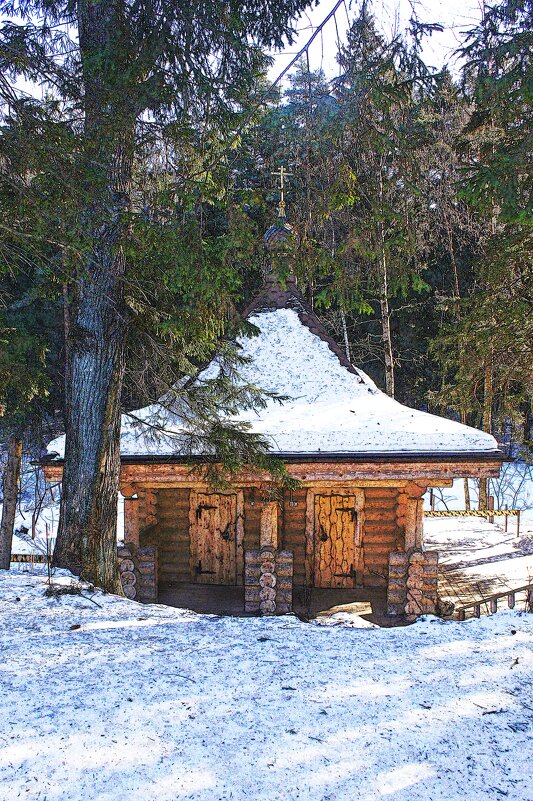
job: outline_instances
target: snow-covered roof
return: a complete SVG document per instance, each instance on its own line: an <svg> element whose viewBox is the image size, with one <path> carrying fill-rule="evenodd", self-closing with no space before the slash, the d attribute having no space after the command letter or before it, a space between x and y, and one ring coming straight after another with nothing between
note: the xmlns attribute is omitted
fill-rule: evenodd
<svg viewBox="0 0 533 801"><path fill-rule="evenodd" d="M352 367L293 286L283 290L271 286L258 299L247 317L259 330L258 336L239 338L242 354L251 360L240 369L242 380L288 398L283 404L271 399L263 409L242 411L236 419L250 423L251 430L267 438L274 454L328 455L417 454L488 454L497 451L497 441L489 434L444 418L407 407L385 395L365 373ZM180 417L157 404L134 412L135 420L124 414L122 421L121 456L186 456L191 454L189 437L183 435L184 425ZM64 444L62 436L49 444L48 451L63 456ZM218 368L216 358L203 373L203 377L214 377ZM154 435L154 427L165 429L169 434ZM139 420L147 421L146 427Z"/></svg>

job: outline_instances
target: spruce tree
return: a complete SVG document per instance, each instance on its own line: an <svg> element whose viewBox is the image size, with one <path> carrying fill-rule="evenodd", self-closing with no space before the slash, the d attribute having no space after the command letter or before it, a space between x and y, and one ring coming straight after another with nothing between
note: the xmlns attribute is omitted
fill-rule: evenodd
<svg viewBox="0 0 533 801"><path fill-rule="evenodd" d="M5 22L1 31L1 51L13 73L48 82L68 109L77 115L82 129L80 156L79 260L73 270L67 293L67 339L65 391L66 445L61 516L54 560L108 590L120 591L116 567L116 503L120 466L119 439L129 317L125 301L128 245L132 228L135 159L144 130L151 125L177 129L186 143L188 133L199 120L210 135L232 129L256 74L265 65L263 46L281 46L285 37L291 38L291 19L307 4L296 0L274 3L228 3L217 0L199 5L160 0L140 2L85 0L76 3L54 0L28 2L2 2L0 12L19 17L20 23ZM204 159L203 171L217 160L216 149Z"/></svg>

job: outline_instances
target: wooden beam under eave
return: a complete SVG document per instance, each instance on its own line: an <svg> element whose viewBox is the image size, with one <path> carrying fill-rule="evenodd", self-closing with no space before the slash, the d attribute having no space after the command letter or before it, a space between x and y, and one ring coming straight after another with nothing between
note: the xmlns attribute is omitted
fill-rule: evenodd
<svg viewBox="0 0 533 801"><path fill-rule="evenodd" d="M407 480L356 479L351 481L329 481L311 480L298 482L301 488L334 489L340 486L347 488L393 488L400 489L406 486ZM210 488L207 482L190 481L184 480L160 482L135 481L139 489L173 489L182 488L199 489L203 491ZM233 481L231 486L235 489L254 487L260 489L271 483L272 479L263 481L249 479Z"/></svg>
<svg viewBox="0 0 533 801"><path fill-rule="evenodd" d="M401 486L401 482L412 481L424 483L429 486L450 486L454 478L465 478L498 477L502 461L471 462L357 462L339 463L323 462L286 464L288 474L306 486L324 486L342 483L348 486ZM122 464L120 483L140 485L147 487L206 487L207 481L192 471L190 464L156 463ZM244 470L233 484L237 486L253 486L272 481L272 476L268 473ZM49 464L43 466L47 481L61 481L63 465Z"/></svg>
<svg viewBox="0 0 533 801"><path fill-rule="evenodd" d="M286 464L288 474L305 485L311 485L343 482L358 483L362 486L364 482L390 482L391 486L402 481L420 481L427 484L447 486L456 478L473 477L498 477L500 469L500 460L492 462L468 463L413 463L409 462L385 463L310 463ZM177 464L130 464L122 466L121 481L135 484L153 482L159 485L205 485L206 481L199 476L192 474L189 466ZM237 485L251 486L272 481L271 474L245 470L233 483Z"/></svg>

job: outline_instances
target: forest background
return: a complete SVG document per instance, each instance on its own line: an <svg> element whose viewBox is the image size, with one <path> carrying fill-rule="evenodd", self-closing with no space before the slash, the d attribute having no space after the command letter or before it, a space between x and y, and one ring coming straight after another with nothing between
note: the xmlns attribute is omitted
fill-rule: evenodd
<svg viewBox="0 0 533 801"><path fill-rule="evenodd" d="M107 569L106 548L115 541L113 498L118 485L117 432L121 414L165 396L192 420L215 456L234 472L244 463L269 464L266 444L226 421L239 404L261 404L261 388L234 389L239 360L231 341L246 325L240 314L261 285L266 267L262 235L275 218L279 195L273 175L283 165L290 174L285 195L289 220L298 235L292 264L300 289L349 356L390 395L411 406L441 413L494 433L510 453L528 458L532 428L531 193L532 4L526 0L508 0L485 8L481 22L465 33L457 74L430 69L422 60L422 43L434 27L413 16L409 32L386 38L375 23L370 1L352 7L346 40L338 44L338 74L333 78L311 68L305 48L282 89L270 87L267 46L281 45L303 3L278 3L279 20L226 18L224 3L211 3L209 23L190 14L183 43L169 23L162 55L151 52L156 30L143 2L108 4L122 12L144 7L145 16L99 20L100 31L119 30L113 41L72 39L72 22L86 5L85 31L91 32L93 3L1 3L0 62L2 67L0 153L0 437L5 455L2 543L11 529L22 452L36 459L52 436L67 430L67 460L58 563L79 568L105 586L114 587L114 568ZM217 351L225 355L220 378L199 391L192 381L199 367ZM47 87L39 99L16 89L20 76ZM211 35L191 54L191 44L207 24ZM289 267L283 260L273 266L284 281ZM486 504L486 487L480 486L480 505Z"/></svg>

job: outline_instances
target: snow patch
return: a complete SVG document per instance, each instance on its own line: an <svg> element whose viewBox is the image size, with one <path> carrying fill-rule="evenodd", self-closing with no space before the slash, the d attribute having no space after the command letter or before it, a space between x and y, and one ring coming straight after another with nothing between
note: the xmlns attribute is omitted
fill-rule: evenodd
<svg viewBox="0 0 533 801"><path fill-rule="evenodd" d="M430 616L407 628L363 630L344 625L312 626L291 618L221 618L158 606L145 606L110 595L44 597L45 579L0 572L0 634L3 658L0 663L0 779L2 801L73 801L97 799L101 801L244 801L250 798L311 801L429 801L492 801L497 798L529 801L533 796L531 765L533 654L533 615L512 611L465 623L446 622Z"/></svg>

